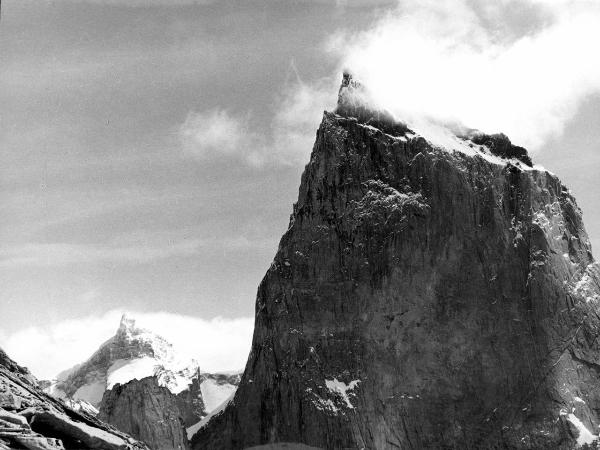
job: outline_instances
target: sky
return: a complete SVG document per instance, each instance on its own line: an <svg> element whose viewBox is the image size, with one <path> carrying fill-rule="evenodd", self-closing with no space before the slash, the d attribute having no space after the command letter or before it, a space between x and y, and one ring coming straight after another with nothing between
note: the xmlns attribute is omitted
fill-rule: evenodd
<svg viewBox="0 0 600 450"><path fill-rule="evenodd" d="M171 341L196 340L201 365L223 369L239 369L249 347L256 289L272 260L287 225L323 110L334 107L342 68L350 68L369 84L374 101L403 119L439 123L460 121L491 132L506 131L516 144L529 146L535 162L556 173L577 197L594 248L600 248L600 101L598 49L600 17L594 3L557 0L488 1L284 0L4 0L0 28L0 234L0 346L43 379L83 359L116 330L122 310L157 324L157 316L173 330ZM234 355L229 363L202 348L207 345Z"/></svg>

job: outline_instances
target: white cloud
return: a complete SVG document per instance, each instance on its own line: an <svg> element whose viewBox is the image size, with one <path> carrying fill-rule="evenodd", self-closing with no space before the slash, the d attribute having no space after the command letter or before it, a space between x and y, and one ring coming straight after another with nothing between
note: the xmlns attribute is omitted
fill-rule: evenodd
<svg viewBox="0 0 600 450"><path fill-rule="evenodd" d="M220 109L203 112L191 112L179 129L178 134L184 153L203 161L211 159L226 158L238 159L251 166L258 167L274 165L295 165L306 161L314 142L315 133L325 109L331 109L335 103L338 80L324 79L308 85L299 80L287 84L274 102L274 112L272 122L259 130L253 130L248 118L234 115Z"/></svg>
<svg viewBox="0 0 600 450"><path fill-rule="evenodd" d="M216 109L211 111L201 112L190 112L178 131L184 150L195 157L202 159L206 159L216 155L231 155L239 151L245 151L244 146L252 143L253 139L245 120L233 116L225 110Z"/></svg>
<svg viewBox="0 0 600 450"><path fill-rule="evenodd" d="M37 378L50 379L62 371L86 360L102 343L115 334L123 311L112 310L101 316L91 316L75 319L70 319L40 327L30 327L9 335L0 334L0 345L8 355L20 364L28 367ZM149 329L162 336L184 355L197 360L203 371L219 371L243 369L250 349L253 329L253 319L245 317L236 319L216 318L209 320L164 312L126 312L134 318L139 326Z"/></svg>
<svg viewBox="0 0 600 450"><path fill-rule="evenodd" d="M550 138L559 135L582 101L591 94L600 91L600 60L596 56L600 51L600 5L596 2L557 0L536 0L517 2L512 0L476 2L465 0L423 0L416 2L401 2L395 10L384 17L370 30L356 36L337 36L332 42L348 68L369 88L372 101L378 106L389 110L400 119L412 123L422 123L425 119L440 122L456 122L488 132L506 132L515 143L537 150ZM515 7L527 5L545 18L535 29L528 29L515 36L502 27L489 28L495 17L488 17L484 24L480 13L495 14L498 22Z"/></svg>
<svg viewBox="0 0 600 450"><path fill-rule="evenodd" d="M338 81L328 78L310 84L302 82L299 78L295 81L287 83L282 92L275 100L274 113L270 128L270 136L261 143L257 145L258 151L253 154L250 162L254 165L262 166L267 165L299 165L307 162L315 140L315 135L324 110L334 108Z"/></svg>

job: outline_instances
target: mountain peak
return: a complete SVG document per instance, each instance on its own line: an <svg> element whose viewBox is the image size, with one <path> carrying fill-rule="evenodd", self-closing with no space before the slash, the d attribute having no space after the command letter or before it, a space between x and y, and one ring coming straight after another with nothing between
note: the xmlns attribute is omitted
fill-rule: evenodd
<svg viewBox="0 0 600 450"><path fill-rule="evenodd" d="M468 149L466 153L487 154L505 160L519 161L529 167L533 167L533 163L526 149L513 144L504 133L488 134L475 129L465 128L462 124L452 123L437 123L433 122L426 127L420 126L415 128L412 124L401 121L390 112L375 105L369 94L368 87L356 79L352 73L345 71L342 76L335 113L341 116L355 119L360 123L374 127L390 135L398 137L411 133L420 135L429 141L439 146L441 142L439 135L450 136L450 140L444 139L441 145L449 150L461 150ZM436 130L433 134L430 130Z"/></svg>
<svg viewBox="0 0 600 450"><path fill-rule="evenodd" d="M158 376L159 382L176 394L187 387L189 381L198 371L198 362L178 352L171 343L155 332L137 325L135 318L123 313L116 334L100 346L86 361L63 373L49 391L59 397L71 397L77 400L85 400L96 408L101 400L103 392L116 384L123 384L133 379L140 379L150 376Z"/></svg>
<svg viewBox="0 0 600 450"><path fill-rule="evenodd" d="M347 101L348 97L348 93L355 91L361 92L364 89L361 83L354 79L353 75L349 71L344 71L342 76L342 80L338 94L338 106L343 104Z"/></svg>
<svg viewBox="0 0 600 450"><path fill-rule="evenodd" d="M369 98L368 89L349 72L345 71L342 76L342 80L338 94L338 99L335 113L343 117L354 118L360 123L372 126L379 129L385 133L395 136L401 136L410 131L406 124L398 120L388 111L374 106Z"/></svg>
<svg viewBox="0 0 600 450"><path fill-rule="evenodd" d="M519 151L505 135L451 133L452 126L433 123L432 130L419 126L403 135L382 130L377 110L360 104L360 89L348 73L343 80L337 112L324 114L309 162L305 168L290 222L257 292L254 336L248 362L235 398L192 437L193 450L247 448L280 442L296 442L320 448L572 448L595 439L600 422L597 368L600 343L585 336L597 336L600 277L575 199L553 174L523 167L514 154ZM433 132L445 132L439 141Z"/></svg>
<svg viewBox="0 0 600 450"><path fill-rule="evenodd" d="M136 322L134 318L130 316L126 313L124 313L121 318L120 321L119 327L117 331L117 334L125 332L130 332L136 329Z"/></svg>

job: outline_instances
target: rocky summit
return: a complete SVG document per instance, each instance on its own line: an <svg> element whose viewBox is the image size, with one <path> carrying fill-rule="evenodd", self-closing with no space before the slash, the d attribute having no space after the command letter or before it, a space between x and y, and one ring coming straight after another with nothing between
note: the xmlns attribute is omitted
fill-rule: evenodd
<svg viewBox="0 0 600 450"><path fill-rule="evenodd" d="M113 450L149 450L147 446L84 412L71 409L44 392L33 375L10 359L4 352L0 349L0 449L60 450L71 449L75 450L90 449Z"/></svg>
<svg viewBox="0 0 600 450"><path fill-rule="evenodd" d="M453 145L440 146L386 115L357 106L349 90L358 88L348 76L341 90L337 111L324 113L309 163L305 168L293 214L273 262L257 290L255 331L250 356L235 397L191 438L193 449L238 449L280 442L329 449L572 449L595 444L600 424L599 274L575 199L555 175L532 164L524 149L512 145L506 136L475 133L455 137Z"/></svg>
<svg viewBox="0 0 600 450"><path fill-rule="evenodd" d="M149 375L159 375L163 383L176 394L187 387L188 378L196 374L199 368L197 362L180 357L172 345L163 338L149 330L136 326L135 320L124 314L115 335L105 342L88 360L59 374L56 380L48 386L47 391L57 397L75 401L84 401L83 406L89 405L98 408L105 391L118 383L124 383L136 378L142 378Z"/></svg>

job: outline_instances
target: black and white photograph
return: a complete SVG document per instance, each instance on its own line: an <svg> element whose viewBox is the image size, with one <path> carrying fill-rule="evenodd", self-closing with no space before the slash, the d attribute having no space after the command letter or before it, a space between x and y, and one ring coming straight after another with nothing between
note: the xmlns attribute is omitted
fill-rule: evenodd
<svg viewBox="0 0 600 450"><path fill-rule="evenodd" d="M600 450L600 267L592 253L600 251L600 0L5 0L0 2L0 450Z"/></svg>

